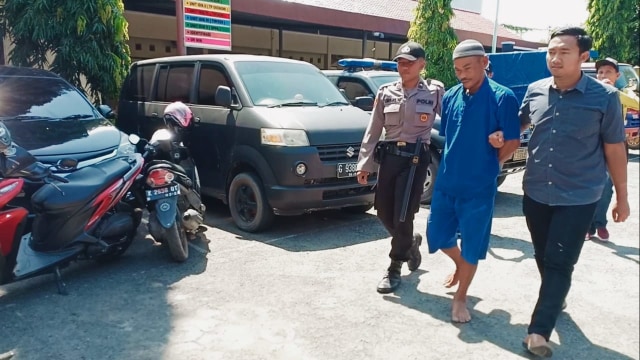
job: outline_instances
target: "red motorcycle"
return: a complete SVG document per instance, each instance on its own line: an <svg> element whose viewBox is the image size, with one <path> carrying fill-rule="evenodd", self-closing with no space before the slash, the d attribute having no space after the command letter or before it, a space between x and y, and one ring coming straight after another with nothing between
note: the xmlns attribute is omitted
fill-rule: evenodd
<svg viewBox="0 0 640 360"><path fill-rule="evenodd" d="M110 260L122 255L132 243L142 216L142 210L134 208L121 201L142 170L144 161L140 154L111 159L82 168L64 177L53 174L50 168L39 162L26 150L12 143L8 129L0 121L0 284L11 282L51 272L55 274L58 290L62 294L66 294L66 287L60 275L60 269L67 266L72 261L81 259ZM25 182L35 182L44 184L31 196L31 214L23 207L11 206L10 201L19 195Z"/></svg>

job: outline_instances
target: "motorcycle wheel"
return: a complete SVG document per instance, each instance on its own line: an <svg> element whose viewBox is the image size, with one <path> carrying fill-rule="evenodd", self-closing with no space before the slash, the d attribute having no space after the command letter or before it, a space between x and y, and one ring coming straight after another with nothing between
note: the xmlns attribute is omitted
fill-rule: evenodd
<svg viewBox="0 0 640 360"><path fill-rule="evenodd" d="M188 257L188 240L186 232L180 222L181 220L177 219L171 227L167 229L161 226L156 217L152 212L149 217L149 222L150 232L156 241L167 245L171 256L176 262L184 262Z"/></svg>
<svg viewBox="0 0 640 360"><path fill-rule="evenodd" d="M142 209L138 208L132 208L128 205L121 204L119 209L123 210L130 211L134 222L134 226L131 232L127 234L125 240L118 244L116 250L105 254L95 258L96 261L101 263L110 262L115 260L125 253L132 243L137 233L137 230L142 218Z"/></svg>

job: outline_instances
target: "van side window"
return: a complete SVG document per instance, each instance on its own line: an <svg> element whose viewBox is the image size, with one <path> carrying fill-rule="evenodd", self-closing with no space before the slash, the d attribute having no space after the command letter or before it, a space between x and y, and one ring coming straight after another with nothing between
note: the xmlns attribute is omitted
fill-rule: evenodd
<svg viewBox="0 0 640 360"><path fill-rule="evenodd" d="M370 92L361 81L354 79L345 78L341 78L337 85L339 89L344 89L346 95L349 100L353 103L357 97L365 96L369 96Z"/></svg>
<svg viewBox="0 0 640 360"><path fill-rule="evenodd" d="M186 103L190 103L190 92L192 84L194 68L193 64L188 65L183 65L165 66L161 67L158 73L157 90L156 101L169 102L180 101Z"/></svg>
<svg viewBox="0 0 640 360"><path fill-rule="evenodd" d="M203 64L201 67L200 72L197 103L201 105L215 105L215 93L219 85L220 86L224 86L231 87L224 73L214 66Z"/></svg>
<svg viewBox="0 0 640 360"><path fill-rule="evenodd" d="M151 85L153 78L155 67L154 63L149 65L137 66L133 68L125 86L126 86L125 96L125 100L132 101L137 101L144 102L150 100L151 89Z"/></svg>

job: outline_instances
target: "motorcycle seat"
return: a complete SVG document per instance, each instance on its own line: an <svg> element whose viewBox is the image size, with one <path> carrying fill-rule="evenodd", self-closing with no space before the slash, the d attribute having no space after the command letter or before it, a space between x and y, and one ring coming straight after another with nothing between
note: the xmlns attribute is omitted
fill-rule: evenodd
<svg viewBox="0 0 640 360"><path fill-rule="evenodd" d="M55 185L51 184L46 184L33 194L31 201L35 209L50 211L61 210L74 207L80 207L92 200L100 193L113 184L118 178L122 178L131 168L131 165L127 162L126 158L115 158L82 168L68 175L66 178L70 182L66 183L56 182Z"/></svg>

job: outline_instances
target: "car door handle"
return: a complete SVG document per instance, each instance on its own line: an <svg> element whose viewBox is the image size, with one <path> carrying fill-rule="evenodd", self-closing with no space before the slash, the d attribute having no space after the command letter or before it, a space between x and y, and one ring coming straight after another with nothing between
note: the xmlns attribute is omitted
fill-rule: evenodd
<svg viewBox="0 0 640 360"><path fill-rule="evenodd" d="M155 113L151 113L151 117L155 117L158 118L159 117L158 113L154 112Z"/></svg>

